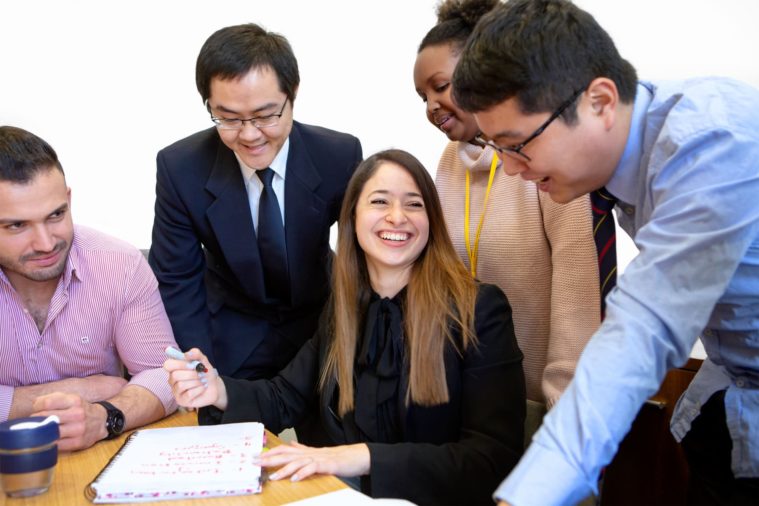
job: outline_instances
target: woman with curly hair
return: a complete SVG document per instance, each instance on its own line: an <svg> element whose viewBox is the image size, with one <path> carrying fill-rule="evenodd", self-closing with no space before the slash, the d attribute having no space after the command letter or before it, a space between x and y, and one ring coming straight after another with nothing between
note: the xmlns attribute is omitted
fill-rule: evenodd
<svg viewBox="0 0 759 506"><path fill-rule="evenodd" d="M426 35L419 46L414 72L415 89L426 105L426 115L430 122L450 139L437 168L436 181L450 235L457 252L477 279L499 286L508 296L512 306L516 336L525 356L524 365L528 399L552 406L572 379L575 365L586 342L599 325L601 316L598 264L593 236L591 206L587 195L565 205L556 204L545 194L538 191L537 183L505 175L496 151L476 140L479 132L474 116L458 108L451 96L451 79L462 49L478 20L500 2L496 0L447 0L438 7L438 23Z"/></svg>

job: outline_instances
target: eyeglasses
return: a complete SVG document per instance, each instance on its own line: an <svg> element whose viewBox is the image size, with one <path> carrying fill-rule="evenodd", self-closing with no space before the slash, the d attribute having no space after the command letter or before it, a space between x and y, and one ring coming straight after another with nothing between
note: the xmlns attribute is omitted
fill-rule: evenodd
<svg viewBox="0 0 759 506"><path fill-rule="evenodd" d="M511 157L519 161L532 161L530 157L522 152L525 146L536 138L557 118L584 92L587 86L574 92L570 99L560 105L545 122L524 141L520 144L502 147L489 140L484 139L480 134L474 139L482 145L491 147L497 152Z"/></svg>
<svg viewBox="0 0 759 506"><path fill-rule="evenodd" d="M241 130L246 122L250 122L253 127L260 128L264 128L276 126L279 122L280 118L283 114L288 99L285 99L279 113L245 119L235 118L228 118L218 117L213 114L207 99L205 103L206 108L211 116L212 121L220 130Z"/></svg>

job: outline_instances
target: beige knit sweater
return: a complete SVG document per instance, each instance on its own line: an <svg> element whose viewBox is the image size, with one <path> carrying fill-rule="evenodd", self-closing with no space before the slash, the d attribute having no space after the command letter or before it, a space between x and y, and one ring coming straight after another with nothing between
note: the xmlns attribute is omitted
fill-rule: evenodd
<svg viewBox="0 0 759 506"><path fill-rule="evenodd" d="M512 306L516 337L525 356L524 363L528 399L553 405L573 377L575 365L584 346L600 323L599 277L596 250L592 234L592 214L588 195L564 205L554 203L547 194L540 193L534 183L506 175L499 160L487 207L479 244L477 276L481 281L496 284L505 292ZM468 143L450 142L444 151L437 170L436 181L449 231L458 254L469 265L464 238L465 171L468 166L471 171L470 237L473 242L481 214L494 150L490 148L483 149Z"/></svg>

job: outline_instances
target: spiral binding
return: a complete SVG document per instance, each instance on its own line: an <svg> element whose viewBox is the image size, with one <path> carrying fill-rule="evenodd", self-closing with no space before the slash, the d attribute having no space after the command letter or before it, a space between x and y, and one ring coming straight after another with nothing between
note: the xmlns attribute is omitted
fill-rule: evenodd
<svg viewBox="0 0 759 506"><path fill-rule="evenodd" d="M140 432L141 431L136 431L129 435L118 451L110 458L108 462L96 477L85 487L84 492L85 498L94 503L99 496L95 487L100 479L105 476L115 461L119 459L127 446L133 441Z"/></svg>

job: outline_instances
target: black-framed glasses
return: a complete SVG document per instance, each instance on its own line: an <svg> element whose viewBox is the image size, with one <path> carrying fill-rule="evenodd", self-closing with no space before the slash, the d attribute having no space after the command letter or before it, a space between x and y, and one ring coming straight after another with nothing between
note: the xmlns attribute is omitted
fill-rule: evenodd
<svg viewBox="0 0 759 506"><path fill-rule="evenodd" d="M249 122L256 128L263 128L272 127L278 125L280 119L283 114L284 110L289 99L286 98L279 112L274 114L245 119L237 118L226 118L215 116L211 110L208 100L205 101L205 105L211 117L212 122L220 129L225 130L241 130L245 122Z"/></svg>
<svg viewBox="0 0 759 506"><path fill-rule="evenodd" d="M474 139L479 143L491 147L497 152L511 157L519 161L532 161L530 157L522 152L525 146L543 133L545 129L567 109L584 92L587 87L583 87L573 93L573 95L556 109L549 118L524 141L519 144L508 146L499 146L492 141L484 139L479 135Z"/></svg>

